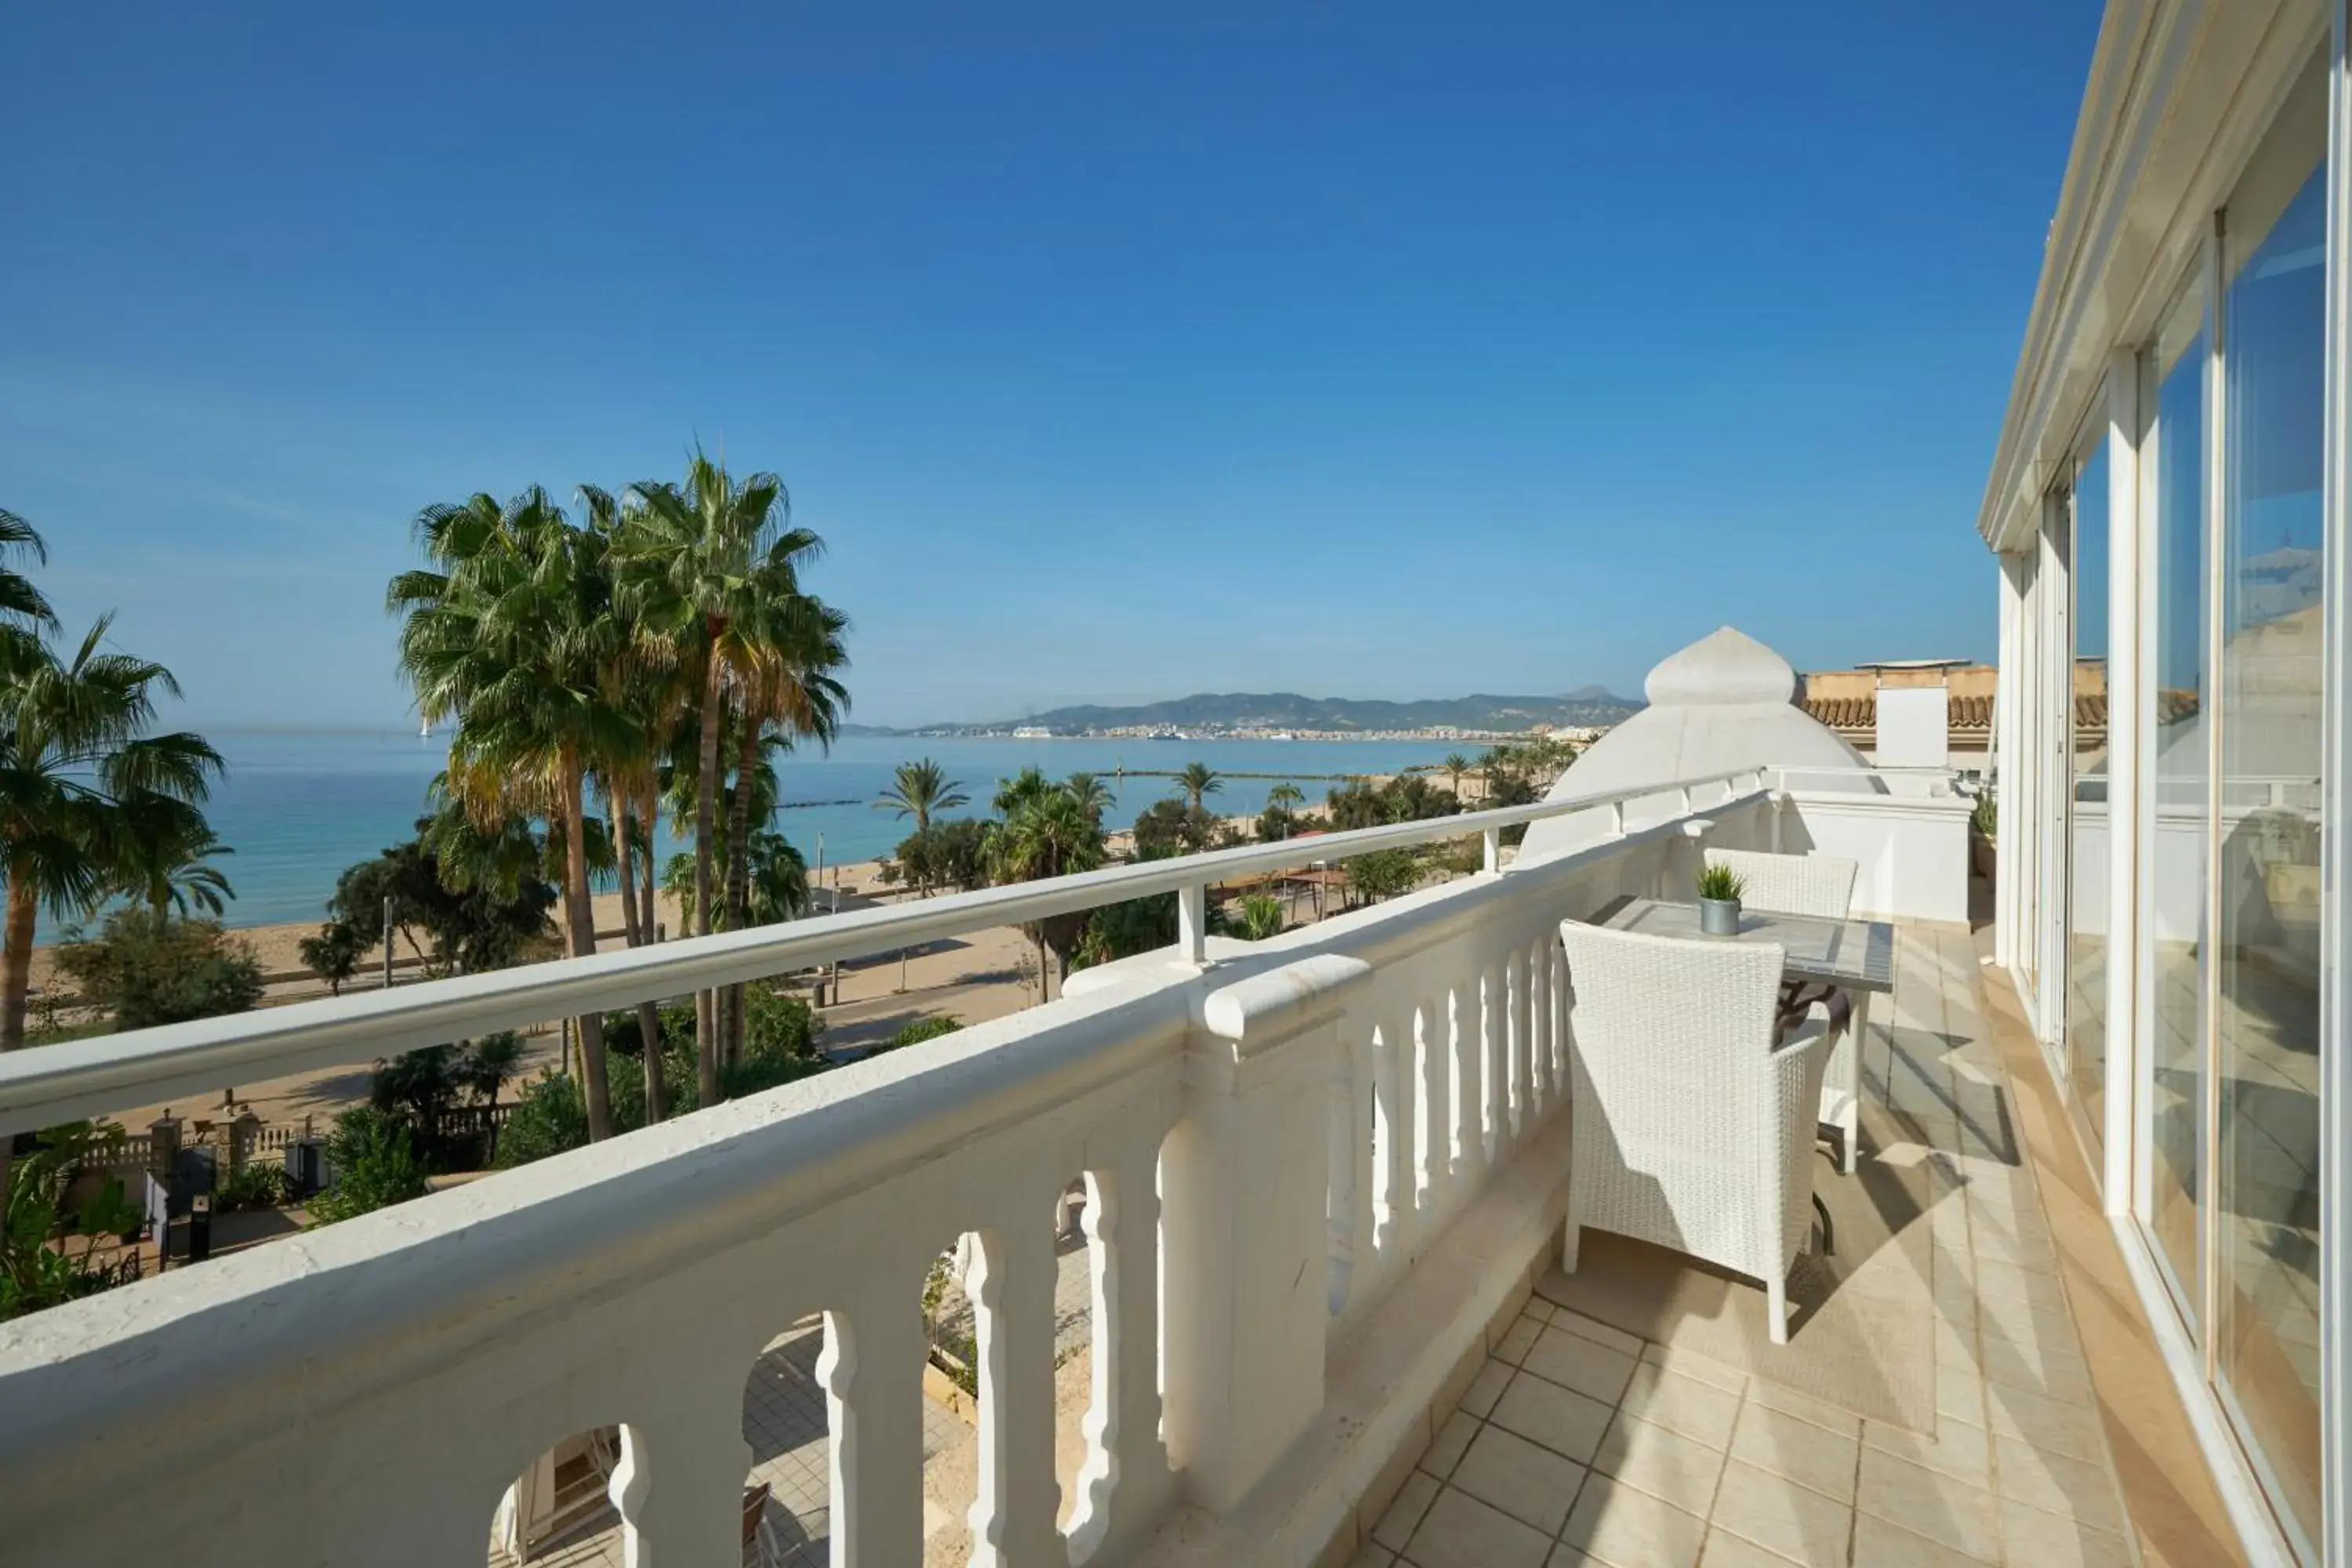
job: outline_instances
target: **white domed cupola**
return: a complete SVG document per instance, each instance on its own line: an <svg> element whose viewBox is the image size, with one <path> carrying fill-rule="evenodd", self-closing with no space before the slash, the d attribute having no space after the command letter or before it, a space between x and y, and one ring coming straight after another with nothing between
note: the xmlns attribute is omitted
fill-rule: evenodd
<svg viewBox="0 0 2352 1568"><path fill-rule="evenodd" d="M1561 775L1546 798L1560 800L1769 765L1823 768L1833 772L1802 781L1804 787L1885 791L1882 780L1842 771L1867 767L1859 752L1799 707L1800 682L1793 667L1772 648L1727 625L1664 658L1650 671L1643 685L1649 706L1602 737ZM1609 832L1610 812L1573 813L1530 826L1522 855L1549 854L1591 842ZM1676 805L1664 799L1628 810L1629 826L1662 821Z"/></svg>

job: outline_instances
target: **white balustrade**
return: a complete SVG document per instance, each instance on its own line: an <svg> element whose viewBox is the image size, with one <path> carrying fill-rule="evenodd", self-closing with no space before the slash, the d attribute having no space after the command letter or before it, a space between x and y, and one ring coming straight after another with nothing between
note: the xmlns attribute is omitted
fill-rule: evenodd
<svg viewBox="0 0 2352 1568"><path fill-rule="evenodd" d="M1331 1358L1446 1228L1565 1107L1567 982L1553 931L1624 895L1671 892L1689 857L1675 820L1437 887L1212 958L1196 891L1216 878L1590 809L1591 800L1248 850L888 911L689 942L486 977L307 1011L322 1039L268 1015L128 1037L46 1067L0 1063L0 1127L33 1125L222 1072L317 1064L586 1005L605 1006L989 923L1169 889L1195 915L1177 950L1133 979L399 1206L0 1327L0 1558L30 1562L257 1561L354 1563L479 1561L500 1491L558 1436L608 1426L624 1432L613 1489L629 1562L654 1568L733 1561L748 1452L740 1429L744 1380L765 1345L796 1321L821 1315L825 1343L815 1371L831 1421L831 1560L858 1568L912 1568L921 1561L923 1282L943 1250L971 1232L980 1391L975 1563L1121 1561L1182 1502L1222 1512L1244 1499L1321 1411ZM1067 1510L1054 1471L1053 1208L1079 1179L1094 1301L1084 1448ZM1710 808L1711 843L1761 848L1782 814L1761 780Z"/></svg>

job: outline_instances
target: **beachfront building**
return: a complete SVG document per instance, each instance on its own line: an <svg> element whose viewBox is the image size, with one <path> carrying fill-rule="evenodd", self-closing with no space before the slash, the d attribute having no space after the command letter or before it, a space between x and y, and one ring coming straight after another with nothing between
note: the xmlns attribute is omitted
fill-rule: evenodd
<svg viewBox="0 0 2352 1568"><path fill-rule="evenodd" d="M0 1061L0 1133L916 945L1146 895L1174 895L1178 943L1047 1005L315 1232L0 1325L0 1563L837 1564L1346 1563L1383 1568L2346 1562L2339 1363L2341 1181L2340 1090L2340 876L2327 867L2338 638L2321 635L2347 461L2322 362L2342 375L2344 102L2342 5L2116 3L2106 22L1985 524L2002 554L2000 882L1966 879L1970 798L1950 768L1874 766L1804 709L1785 659L1728 627L1659 661L1649 711L1610 732L1537 805L1176 858L10 1054ZM1846 868L1845 910L1885 925L1886 991L1840 1048L1836 1160L1798 1160L1833 1226L1790 1275L1783 1345L1757 1288L1661 1247L1589 1231L1562 1271L1580 1044L1559 930L1641 898L1687 899L1707 854L1727 849ZM1209 885L1467 835L1483 844L1481 871L1252 944L1209 936ZM2096 756L2074 749L2074 670L2102 658L2114 709ZM1651 1101L1660 1138L1717 1127L1722 1105ZM968 1330L937 1331L944 1270L969 1300Z"/></svg>
<svg viewBox="0 0 2352 1568"><path fill-rule="evenodd" d="M2340 4L2112 5L2095 60L1979 523L2000 566L1997 956L2021 1001L2128 1268L2132 1306L2145 1315L2246 1549L2264 1561L2352 1560L2345 1510L2345 846L2347 670L2343 633L2351 264L2345 14Z"/></svg>

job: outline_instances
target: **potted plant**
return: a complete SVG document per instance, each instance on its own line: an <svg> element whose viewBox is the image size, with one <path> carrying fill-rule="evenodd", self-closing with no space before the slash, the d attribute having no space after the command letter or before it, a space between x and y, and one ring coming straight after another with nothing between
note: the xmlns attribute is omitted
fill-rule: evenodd
<svg viewBox="0 0 2352 1568"><path fill-rule="evenodd" d="M1715 863L1703 868L1696 880L1701 931L1706 935L1735 936L1739 931L1740 900L1744 890L1744 879L1727 866Z"/></svg>
<svg viewBox="0 0 2352 1568"><path fill-rule="evenodd" d="M1970 826L1971 869L1975 875L1990 881L1994 874L1998 824L1997 802L1991 787L1988 784L1979 795L1971 813Z"/></svg>

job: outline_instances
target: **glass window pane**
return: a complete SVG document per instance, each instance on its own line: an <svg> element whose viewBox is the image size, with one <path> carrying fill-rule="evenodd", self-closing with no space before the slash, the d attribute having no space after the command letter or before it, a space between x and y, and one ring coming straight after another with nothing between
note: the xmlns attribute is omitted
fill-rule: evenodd
<svg viewBox="0 0 2352 1568"><path fill-rule="evenodd" d="M2150 744L2153 806L2148 911L2151 1017L2147 1114L2150 1167L2148 1221L2193 1323L2201 1304L2197 1203L2204 1100L2205 983L2201 963L2207 902L2209 762L2203 425L2206 355L2201 289L2175 310L2173 321L2196 324L2185 345L2158 344L2153 423L2142 449L2154 523L2155 611L2148 653L2155 687Z"/></svg>
<svg viewBox="0 0 2352 1568"><path fill-rule="evenodd" d="M2319 768L2322 729L2322 502L2325 181L2313 173L2268 231L2232 245L2225 317L2226 423L2218 805L2218 1111L2215 1349L2221 1375L2287 1506L2315 1534L2319 1500L2318 1198Z"/></svg>
<svg viewBox="0 0 2352 1568"><path fill-rule="evenodd" d="M2073 501L2070 786L2072 802L2068 858L2065 1037L2068 1077L2080 1117L2094 1147L2102 1142L2105 1052L2105 916L2108 900L2109 828L2105 742L2107 725L2106 661L2109 599L2108 462L2106 442L2101 437L2079 470Z"/></svg>

